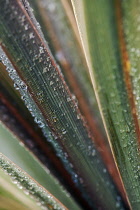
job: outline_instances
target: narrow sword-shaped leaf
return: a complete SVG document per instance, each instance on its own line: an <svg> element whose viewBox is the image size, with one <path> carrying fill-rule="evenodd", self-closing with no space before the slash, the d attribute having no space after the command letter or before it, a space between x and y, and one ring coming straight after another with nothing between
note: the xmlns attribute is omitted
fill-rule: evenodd
<svg viewBox="0 0 140 210"><path fill-rule="evenodd" d="M52 175L49 170L46 170L36 159L23 145L19 144L18 139L13 136L1 123L0 125L0 143L1 147L0 148L0 152L10 159L13 162L17 165L23 170L25 171L34 179L41 185L45 188L52 194L62 203L69 209L71 209L70 208L79 210L80 208L79 207L67 191L60 184Z"/></svg>
<svg viewBox="0 0 140 210"><path fill-rule="evenodd" d="M140 184L139 180L140 176L140 166L139 168L140 158L139 147L138 142L139 136L135 122L134 116L131 109L132 107L130 102L128 93L129 93L125 75L125 70L123 64L121 46L120 33L118 23L118 4L114 1L109 0L103 3L102 1L87 1L83 0L81 10L78 9L78 0L73 2L77 16L77 20L79 23L79 27L81 31L83 42L87 56L90 72L96 94L106 129L112 150L119 170L131 205L135 209L139 209L140 205ZM129 77L126 78L130 81ZM83 17L80 20L79 17Z"/></svg>
<svg viewBox="0 0 140 210"><path fill-rule="evenodd" d="M120 20L119 24L122 25L122 35L124 39L125 49L125 54L123 58L125 63L126 64L128 73L130 80L132 92L134 103L135 105L131 108L134 108L133 111L135 113L137 122L135 121L138 125L137 126L137 133L139 133L140 134L139 128L140 124L140 78L140 59L139 61L140 53L140 44L139 39L140 41L139 35L140 31L139 24L139 12L140 10L138 5L137 7L138 1L128 1L127 5L125 1L123 2L119 2L120 10ZM140 136L138 140L140 144ZM127 57L125 60L126 55L127 53Z"/></svg>
<svg viewBox="0 0 140 210"><path fill-rule="evenodd" d="M74 33L71 27L75 20L69 5L67 1L59 1L55 0L51 0L42 1L35 0L30 1L33 7L35 15L40 24L43 31L46 39L49 40L49 45L54 56L61 67L65 77L68 82L69 87L76 97L78 101L79 108L82 114L85 118L92 134L96 137L95 142L102 155L103 159L106 164L109 171L120 190L125 197L122 185L121 187L121 182L110 152L103 128L101 117L100 117L95 97L89 76L87 71L87 65L85 65L85 59L81 50L81 46L79 46L79 38L78 43L75 37L75 33L79 35L77 31ZM64 11L63 4L66 10L70 17L67 20L67 15L65 9ZM28 9L26 5L26 10Z"/></svg>
<svg viewBox="0 0 140 210"><path fill-rule="evenodd" d="M1 169L5 172L12 178L14 183L17 184L18 187L26 191L26 194L28 194L34 198L40 205L41 206L47 209L54 209L61 210L68 209L60 203L55 197L45 190L45 188L44 188L36 182L28 175L19 168L13 163L0 153L0 165Z"/></svg>
<svg viewBox="0 0 140 210"><path fill-rule="evenodd" d="M0 208L2 209L11 210L20 209L22 210L33 209L31 210L35 209L39 210L41 209L33 199L32 199L27 195L13 183L11 181L10 177L1 170L0 171Z"/></svg>
<svg viewBox="0 0 140 210"><path fill-rule="evenodd" d="M11 79L9 78L8 73L5 69L5 68L1 63L0 67L1 77L2 75L0 82L0 120L17 136L19 140L23 142L28 149L42 162L45 167L50 170L51 174L55 176L67 191L74 196L80 205L85 206L84 201L80 195L79 196L80 193L75 186L70 175L64 167L60 159L56 154L54 150L51 145L42 134L40 129L38 128L36 123L33 120L30 113L25 106L25 105L19 97L19 92L15 89L11 83ZM7 91L10 90L9 92Z"/></svg>
<svg viewBox="0 0 140 210"><path fill-rule="evenodd" d="M16 73L15 69L14 68L6 56L3 50L1 49L0 48L1 57L3 62L6 66L8 71L14 73L14 80L16 88L17 86L22 96L22 98L25 102L25 103L29 110L32 114L33 117L35 117L35 122L38 123L39 127L41 127L46 138L46 140L52 143L57 152L57 156L59 156L62 160L64 164L66 169L69 171L72 176L74 183L77 178L77 174L75 174L75 170L73 170L73 165L70 163L69 162L67 158L67 153L62 151L62 149L60 145L58 144L56 140L58 137L52 133L46 122L45 124L45 121L42 115L42 114L34 102L33 99L25 87L26 87L25 84L19 77ZM77 195L77 189L73 189L76 187L72 185L72 193L74 197ZM84 204L83 204L83 200L80 199L81 204L82 206L86 204ZM9 74L12 79L13 79L13 75ZM79 196L81 196L82 195L78 195L78 199L75 200L79 200ZM69 192L71 192L71 189L69 189ZM68 183L66 184L70 184L72 183ZM45 148L47 145L44 147ZM76 175L76 178L75 177ZM69 182L69 179L68 180ZM85 203L85 200L84 202Z"/></svg>
<svg viewBox="0 0 140 210"><path fill-rule="evenodd" d="M69 91L63 79L63 76L53 60L45 44L36 30L35 27L29 19L27 14L19 1L11 0L9 8L9 3L2 1L3 9L0 7L1 16L0 17L0 25L1 39L6 48L9 58L15 63L16 69L23 81L18 84L21 92L24 91L24 96L31 100L27 103L31 102L33 106L32 112L40 110L39 116L44 119L42 127L46 127L46 121L49 125L48 129L51 129L58 139L55 143L56 147L60 146L64 148L67 153L64 162L68 160L72 163L71 169L76 171L74 179L78 187L85 190L86 192L85 196L91 206L96 208L101 206L115 208L124 208L117 193L110 181L109 176L100 158L98 153L95 149L85 125L83 125L83 121L79 115L80 114L77 108L77 104L73 101ZM41 90L43 91L42 100L38 100L36 96ZM14 71L13 77L17 79L16 71ZM25 87L25 82L29 86ZM63 156L64 158L63 152L59 149ZM71 165L67 165L68 169ZM36 104L33 103L35 99Z"/></svg>

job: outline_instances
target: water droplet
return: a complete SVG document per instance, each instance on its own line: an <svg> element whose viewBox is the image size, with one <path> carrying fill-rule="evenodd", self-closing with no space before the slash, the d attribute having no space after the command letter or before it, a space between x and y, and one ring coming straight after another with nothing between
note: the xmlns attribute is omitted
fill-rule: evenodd
<svg viewBox="0 0 140 210"><path fill-rule="evenodd" d="M50 12L55 12L56 6L53 2L48 4L48 8Z"/></svg>
<svg viewBox="0 0 140 210"><path fill-rule="evenodd" d="M92 153L91 155L94 156L96 155L96 152L93 148Z"/></svg>
<svg viewBox="0 0 140 210"><path fill-rule="evenodd" d="M29 25L27 24L24 25L26 31L27 30L29 29Z"/></svg>
<svg viewBox="0 0 140 210"><path fill-rule="evenodd" d="M66 134L68 132L64 129L62 129L62 134Z"/></svg>
<svg viewBox="0 0 140 210"><path fill-rule="evenodd" d="M104 167L103 172L104 173L108 172L107 171Z"/></svg>
<svg viewBox="0 0 140 210"><path fill-rule="evenodd" d="M52 81L50 81L50 85L53 85L55 83Z"/></svg>
<svg viewBox="0 0 140 210"><path fill-rule="evenodd" d="M44 52L44 49L41 45L39 48L40 55L41 54L45 53Z"/></svg>
<svg viewBox="0 0 140 210"><path fill-rule="evenodd" d="M67 99L67 102L70 102L71 100L71 98L69 96Z"/></svg>
<svg viewBox="0 0 140 210"><path fill-rule="evenodd" d="M124 133L124 130L120 129L120 133Z"/></svg>
<svg viewBox="0 0 140 210"><path fill-rule="evenodd" d="M55 122L57 122L57 118L55 117L53 117L53 122L57 123Z"/></svg>
<svg viewBox="0 0 140 210"><path fill-rule="evenodd" d="M45 67L43 69L43 73L46 73L48 69L49 68Z"/></svg>
<svg viewBox="0 0 140 210"><path fill-rule="evenodd" d="M29 191L25 190L23 192L27 195L29 195Z"/></svg>
<svg viewBox="0 0 140 210"><path fill-rule="evenodd" d="M118 200L116 203L116 208L119 208L120 206L120 202Z"/></svg>
<svg viewBox="0 0 140 210"><path fill-rule="evenodd" d="M20 140L19 145L23 147L24 147L23 141L22 143Z"/></svg>
<svg viewBox="0 0 140 210"><path fill-rule="evenodd" d="M12 181L15 185L16 184L19 182L16 180L12 179Z"/></svg>
<svg viewBox="0 0 140 210"><path fill-rule="evenodd" d="M80 114L77 114L77 119L80 119Z"/></svg>
<svg viewBox="0 0 140 210"><path fill-rule="evenodd" d="M62 51L57 51L56 53L56 57L58 61L65 61L65 59Z"/></svg>
<svg viewBox="0 0 140 210"><path fill-rule="evenodd" d="M30 33L29 34L29 38L32 39L34 38L34 33L32 32Z"/></svg>
<svg viewBox="0 0 140 210"><path fill-rule="evenodd" d="M20 88L18 84L16 83L14 83L14 86L16 90L19 90Z"/></svg>

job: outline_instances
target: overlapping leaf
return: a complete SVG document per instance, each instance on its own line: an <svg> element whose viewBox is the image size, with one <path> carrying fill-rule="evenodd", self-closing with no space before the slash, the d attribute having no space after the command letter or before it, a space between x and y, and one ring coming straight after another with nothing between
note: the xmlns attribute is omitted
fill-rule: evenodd
<svg viewBox="0 0 140 210"><path fill-rule="evenodd" d="M71 174L76 184L82 191L84 196L91 206L96 208L101 206L114 208L121 207L122 205L114 188L110 181L109 176L104 166L101 162L100 156L96 150L89 133L86 128L85 124L77 108L77 104L73 99L64 81L60 70L56 65L51 56L47 46L40 34L33 24L19 1L13 0L10 3L10 8L8 3L2 0L3 10L1 6L0 26L1 38L4 50L14 65L16 71L6 57L3 51L1 51L1 58L10 73L15 85L19 90L27 106L35 117L36 121L42 128L46 136L53 144L68 170Z"/></svg>
<svg viewBox="0 0 140 210"><path fill-rule="evenodd" d="M137 9L136 4L129 0L129 7L126 1L122 2L123 10L121 10L121 5L120 1L111 1L109 0L104 2L100 1L87 1L83 0L79 11L78 1L73 1L77 15L77 22L79 23L79 27L81 31L83 42L87 56L91 76L100 107L100 111L101 111L108 136L115 158L118 167L130 202L133 209L139 209L140 205L139 196L140 198L140 169L139 165L140 161L139 144L139 128L136 110L130 73L130 67L127 53L124 39L124 35L121 15L124 15L124 22L127 21L126 30L127 36L130 45L130 31L128 31L128 25L132 27L131 22L127 17L133 19L137 13L130 13L130 7L135 6L131 9ZM135 24L139 23L135 19ZM138 79L133 77L133 81ZM132 42L135 43L135 37ZM139 86L137 82L137 90ZM133 38L136 35L132 35Z"/></svg>
<svg viewBox="0 0 140 210"><path fill-rule="evenodd" d="M26 194L28 194L38 202L40 206L44 207L44 209L60 209L58 210L64 209L62 210L67 209L66 207L61 204L61 203L42 187L32 179L24 172L13 163L0 153L0 165L1 169L11 177L13 181L19 188L24 190ZM22 197L21 195L21 199L23 199ZM20 201L20 197L18 197L19 199Z"/></svg>

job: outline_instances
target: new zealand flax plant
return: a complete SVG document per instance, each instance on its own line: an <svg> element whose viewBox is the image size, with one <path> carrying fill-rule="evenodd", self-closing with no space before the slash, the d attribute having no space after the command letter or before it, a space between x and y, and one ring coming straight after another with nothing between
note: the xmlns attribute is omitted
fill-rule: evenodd
<svg viewBox="0 0 140 210"><path fill-rule="evenodd" d="M140 209L140 132L139 128L140 122L140 40L139 36L140 30L139 24L140 20L140 2L135 0L122 1L118 0L95 1L89 0L0 0L0 123L0 209L63 209L78 210L82 209L89 210Z"/></svg>

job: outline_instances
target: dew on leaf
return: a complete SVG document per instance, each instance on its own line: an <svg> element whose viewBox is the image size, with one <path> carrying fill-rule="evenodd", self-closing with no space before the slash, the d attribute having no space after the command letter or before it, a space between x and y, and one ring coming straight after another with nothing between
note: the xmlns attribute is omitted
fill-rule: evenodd
<svg viewBox="0 0 140 210"><path fill-rule="evenodd" d="M67 97L67 102L70 102L71 100L71 98L69 97Z"/></svg>
<svg viewBox="0 0 140 210"><path fill-rule="evenodd" d="M46 67L43 68L43 73L46 73L48 70L48 68Z"/></svg>
<svg viewBox="0 0 140 210"><path fill-rule="evenodd" d="M34 35L32 31L30 34L29 32L29 38L32 39L34 38Z"/></svg>
<svg viewBox="0 0 140 210"><path fill-rule="evenodd" d="M50 86L54 84L54 82L52 81L50 81Z"/></svg>
<svg viewBox="0 0 140 210"><path fill-rule="evenodd" d="M68 132L64 129L62 129L62 134L66 134Z"/></svg>

